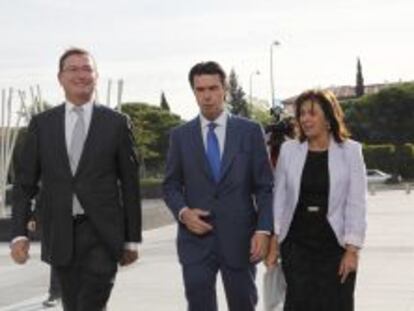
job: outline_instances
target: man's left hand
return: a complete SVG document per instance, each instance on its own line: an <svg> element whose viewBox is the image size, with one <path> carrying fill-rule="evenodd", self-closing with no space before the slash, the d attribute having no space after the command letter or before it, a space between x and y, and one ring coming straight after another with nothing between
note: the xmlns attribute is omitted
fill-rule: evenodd
<svg viewBox="0 0 414 311"><path fill-rule="evenodd" d="M137 260L138 258L138 251L125 249L120 260L120 265L122 266L126 266L131 264Z"/></svg>
<svg viewBox="0 0 414 311"><path fill-rule="evenodd" d="M253 236L251 240L250 255L250 262L257 262L261 260L267 255L269 244L269 235L265 233L260 232L256 232Z"/></svg>

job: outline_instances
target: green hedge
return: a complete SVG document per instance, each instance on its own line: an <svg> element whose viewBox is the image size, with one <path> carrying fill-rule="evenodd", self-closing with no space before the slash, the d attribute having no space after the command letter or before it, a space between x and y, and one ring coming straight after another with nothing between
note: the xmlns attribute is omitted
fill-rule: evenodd
<svg viewBox="0 0 414 311"><path fill-rule="evenodd" d="M390 144L385 145L363 145L363 153L367 168L372 169L379 169L383 171L391 173L394 169L395 146Z"/></svg>
<svg viewBox="0 0 414 311"><path fill-rule="evenodd" d="M159 178L145 178L147 179L142 179L140 180L141 192L141 197L147 199L163 198L162 197L162 182L163 180Z"/></svg>
<svg viewBox="0 0 414 311"><path fill-rule="evenodd" d="M406 144L405 144L399 149L397 162L398 164L398 171L400 175L404 178L408 178L410 179L414 178L414 144L408 143Z"/></svg>
<svg viewBox="0 0 414 311"><path fill-rule="evenodd" d="M375 145L363 145L363 153L367 168L374 169L378 169L394 175L401 175L405 179L414 179L414 144L408 143L403 145L397 146L391 144Z"/></svg>

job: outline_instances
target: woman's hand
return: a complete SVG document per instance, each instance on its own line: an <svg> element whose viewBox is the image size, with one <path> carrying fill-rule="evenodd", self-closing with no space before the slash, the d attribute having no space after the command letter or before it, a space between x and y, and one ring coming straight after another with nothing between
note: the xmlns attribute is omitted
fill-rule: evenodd
<svg viewBox="0 0 414 311"><path fill-rule="evenodd" d="M346 280L349 274L356 271L358 266L359 252L358 248L352 245L346 245L346 250L341 260L339 268L338 275L341 276L341 283L345 283Z"/></svg>
<svg viewBox="0 0 414 311"><path fill-rule="evenodd" d="M276 267L278 263L279 253L279 245L278 240L276 235L273 235L271 238L269 245L269 250L267 255L264 261L265 266L269 269L273 267Z"/></svg>

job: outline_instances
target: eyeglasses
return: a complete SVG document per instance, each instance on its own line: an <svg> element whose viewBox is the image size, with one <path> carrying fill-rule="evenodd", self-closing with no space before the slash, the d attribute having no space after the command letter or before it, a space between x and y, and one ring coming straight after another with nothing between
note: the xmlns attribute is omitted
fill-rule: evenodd
<svg viewBox="0 0 414 311"><path fill-rule="evenodd" d="M88 66L79 67L73 66L69 66L67 67L62 69L63 72L66 72L71 74L80 73L91 73L95 70L92 67Z"/></svg>

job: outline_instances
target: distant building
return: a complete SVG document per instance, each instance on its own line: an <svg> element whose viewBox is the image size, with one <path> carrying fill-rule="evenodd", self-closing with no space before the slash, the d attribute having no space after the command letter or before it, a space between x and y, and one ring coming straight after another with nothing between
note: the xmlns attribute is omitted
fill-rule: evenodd
<svg viewBox="0 0 414 311"><path fill-rule="evenodd" d="M324 89L332 91L339 101L341 102L357 98L355 88L355 86L347 85L343 86L331 86ZM365 85L364 88L364 94L367 95L371 94L375 94L384 89L387 88L405 83L406 82L398 82L384 83ZM287 98L282 101L285 107L288 111L293 113L294 109L294 103L298 95Z"/></svg>

